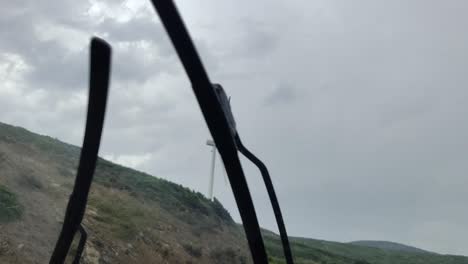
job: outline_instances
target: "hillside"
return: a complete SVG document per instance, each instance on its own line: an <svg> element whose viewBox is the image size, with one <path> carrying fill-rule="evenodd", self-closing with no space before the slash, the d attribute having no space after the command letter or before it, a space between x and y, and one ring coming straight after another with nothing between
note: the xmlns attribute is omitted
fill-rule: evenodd
<svg viewBox="0 0 468 264"><path fill-rule="evenodd" d="M84 222L89 235L83 263L174 263L249 263L249 254L243 234L219 202L211 202L202 195L176 184L100 159L98 163ZM79 148L46 136L40 136L24 129L0 123L0 263L47 263L61 227L65 206L72 187L79 156Z"/></svg>
<svg viewBox="0 0 468 264"><path fill-rule="evenodd" d="M234 222L229 214L218 201L211 202L201 194L165 180L112 163L103 159L99 159L87 209L83 223L89 234L82 263L185 263L251 263L250 256L242 227ZM59 232L67 200L73 185L80 149L50 137L38 135L21 128L0 123L0 263L47 263ZM391 263L406 264L431 263L446 264L468 264L468 258L387 249L358 245L292 237L291 242L297 264L384 264ZM279 236L267 230L263 232L271 263L283 263Z"/></svg>
<svg viewBox="0 0 468 264"><path fill-rule="evenodd" d="M398 243L386 241L385 241L360 240L362 241L357 241L349 242L350 244L364 246L382 249L385 250L415 253L429 253L436 254L431 252L427 251L414 247Z"/></svg>

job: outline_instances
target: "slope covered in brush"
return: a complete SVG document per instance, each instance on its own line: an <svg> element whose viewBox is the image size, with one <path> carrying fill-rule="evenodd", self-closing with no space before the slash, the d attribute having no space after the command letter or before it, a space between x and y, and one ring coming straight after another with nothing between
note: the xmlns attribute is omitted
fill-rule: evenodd
<svg viewBox="0 0 468 264"><path fill-rule="evenodd" d="M84 221L89 237L84 256L84 263L153 263L164 260L174 263L185 263L189 261L200 263L215 263L221 259L227 263L247 263L250 259L243 232L237 227L229 214L217 200L211 201L199 193L169 181L112 163L103 159L99 159ZM73 185L80 152L80 148L47 136L38 135L22 128L0 123L0 211L2 216L0 220L0 262L38 263L46 263L59 233L67 200Z"/></svg>

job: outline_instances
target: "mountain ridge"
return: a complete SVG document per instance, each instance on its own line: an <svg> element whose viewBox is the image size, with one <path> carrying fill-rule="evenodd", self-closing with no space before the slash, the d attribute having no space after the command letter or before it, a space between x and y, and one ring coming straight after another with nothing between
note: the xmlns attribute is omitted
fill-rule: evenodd
<svg viewBox="0 0 468 264"><path fill-rule="evenodd" d="M417 253L436 254L440 254L433 252L429 251L412 246L400 243L388 241L374 240L360 240L356 241L348 242L350 244L364 246L382 249L385 250L397 251L410 252Z"/></svg>

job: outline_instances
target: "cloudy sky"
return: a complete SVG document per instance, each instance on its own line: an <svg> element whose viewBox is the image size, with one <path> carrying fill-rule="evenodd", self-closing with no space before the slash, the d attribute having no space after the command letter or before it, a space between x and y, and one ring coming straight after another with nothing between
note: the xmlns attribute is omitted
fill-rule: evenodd
<svg viewBox="0 0 468 264"><path fill-rule="evenodd" d="M468 2L462 0L436 1L411 0L375 1L319 0L197 1L179 0L178 4L213 81L221 83L232 97L232 106L244 143L268 165L278 194L289 233L293 235L340 241L368 239L396 241L443 253L468 255L468 98L468 16ZM100 154L108 159L176 182L203 193L207 193L210 150L204 143L210 136L181 65L149 1L138 0L76 1L71 0L11 1L2 0L0 11L0 121L16 125L78 145L82 142L87 99L88 47L90 36L95 35L107 39L114 48L111 93ZM262 226L276 230L273 214L258 171L243 159L244 166ZM218 167L214 192L237 220L239 215L229 186Z"/></svg>

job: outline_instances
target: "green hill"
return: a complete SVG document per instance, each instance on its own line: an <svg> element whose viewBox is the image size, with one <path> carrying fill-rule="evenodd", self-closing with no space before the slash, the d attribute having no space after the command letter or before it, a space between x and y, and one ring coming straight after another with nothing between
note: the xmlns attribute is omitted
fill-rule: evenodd
<svg viewBox="0 0 468 264"><path fill-rule="evenodd" d="M461 256L445 255L422 252L408 252L407 247L409 246L402 247L402 250L395 249L384 249L362 245L356 245L352 243L343 243L320 240L305 238L291 237L290 240L297 264L310 264L314 263L329 264L420 264L463 264L468 263L468 257ZM278 235L268 232L265 236L269 253L275 261L274 263L285 263L282 260L282 251L280 239ZM391 244L391 242L381 242L387 244Z"/></svg>
<svg viewBox="0 0 468 264"><path fill-rule="evenodd" d="M184 187L156 177L112 163L99 158L83 224L88 231L89 235L82 263L159 263L165 261L169 263L249 263L249 254L245 238L229 214L217 200L212 202L201 194ZM59 233L68 197L72 189L80 152L79 148L50 137L38 135L21 128L0 123L0 263L47 263Z"/></svg>
<svg viewBox="0 0 468 264"><path fill-rule="evenodd" d="M357 241L349 242L349 244L364 246L382 249L384 250L397 251L415 253L429 253L435 254L435 253L424 250L414 247L398 243L386 241L385 241L360 240L362 241Z"/></svg>
<svg viewBox="0 0 468 264"><path fill-rule="evenodd" d="M250 256L242 227L235 223L229 214L218 201L212 202L199 193L162 179L100 159L99 159L86 213L83 223L89 234L82 263L221 263L251 263ZM64 211L74 180L80 152L79 148L50 137L38 135L22 128L0 123L0 263L47 263L61 227ZM390 250L373 244L361 245L292 237L291 242L296 263L313 264L396 264L463 264L468 262L467 257L439 255L423 252L408 252L397 247ZM278 235L264 229L264 236L271 263L283 263L281 245Z"/></svg>

